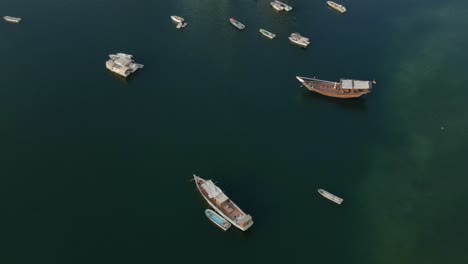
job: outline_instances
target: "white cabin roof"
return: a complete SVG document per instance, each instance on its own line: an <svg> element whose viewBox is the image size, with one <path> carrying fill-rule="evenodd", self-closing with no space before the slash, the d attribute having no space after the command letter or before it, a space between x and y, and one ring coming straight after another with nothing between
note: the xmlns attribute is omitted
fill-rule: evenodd
<svg viewBox="0 0 468 264"><path fill-rule="evenodd" d="M222 194L222 191L210 180L208 180L200 186L208 193L208 197L210 198L214 198Z"/></svg>
<svg viewBox="0 0 468 264"><path fill-rule="evenodd" d="M362 81L346 79L342 79L341 82L341 88L344 89L370 89L370 82L368 81Z"/></svg>
<svg viewBox="0 0 468 264"><path fill-rule="evenodd" d="M123 66L127 66L132 62L131 60L126 58L121 57L114 61L117 64Z"/></svg>

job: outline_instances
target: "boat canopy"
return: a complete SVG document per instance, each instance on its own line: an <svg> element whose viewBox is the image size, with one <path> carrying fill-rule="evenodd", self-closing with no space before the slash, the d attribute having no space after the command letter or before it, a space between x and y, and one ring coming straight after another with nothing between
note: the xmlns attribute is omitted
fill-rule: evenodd
<svg viewBox="0 0 468 264"><path fill-rule="evenodd" d="M369 89L371 88L370 83L369 81L360 81L356 80L342 79L341 82L341 88L344 89Z"/></svg>
<svg viewBox="0 0 468 264"><path fill-rule="evenodd" d="M222 194L222 191L210 180L206 181L201 186L208 194L209 198L214 198Z"/></svg>

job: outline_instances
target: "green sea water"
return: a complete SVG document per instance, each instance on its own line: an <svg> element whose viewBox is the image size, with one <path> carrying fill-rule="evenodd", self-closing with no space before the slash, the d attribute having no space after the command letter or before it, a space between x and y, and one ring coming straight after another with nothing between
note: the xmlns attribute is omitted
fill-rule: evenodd
<svg viewBox="0 0 468 264"><path fill-rule="evenodd" d="M0 257L0 263L198 263L209 262L238 263L307 263L412 264L467 263L468 181L467 63L468 59L468 1L393 0L340 1L349 11L341 15L327 8L324 0L284 0L294 8L290 13L273 11L268 0L132 0L0 0L1 15L20 16L24 20L17 25L0 21ZM256 223L246 233L233 228L225 233L209 222L203 212L207 206L190 180L193 173L215 181ZM372 93L358 100L336 100L307 92L294 77L300 75L335 81L344 78L377 80ZM108 53L128 52L146 66L125 81L104 68ZM286 38L294 31L312 39L308 50L291 45ZM329 202L316 192L321 187L345 199L341 207ZM169 16L182 15L188 22L187 28L177 31ZM238 31L228 23L233 16L246 25L245 31ZM278 35L272 41L261 36L257 29L264 28Z"/></svg>

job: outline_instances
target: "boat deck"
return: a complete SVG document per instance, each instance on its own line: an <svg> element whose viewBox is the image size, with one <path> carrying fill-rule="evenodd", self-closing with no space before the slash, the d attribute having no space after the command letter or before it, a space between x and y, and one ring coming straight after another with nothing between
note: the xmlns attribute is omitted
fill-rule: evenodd
<svg viewBox="0 0 468 264"><path fill-rule="evenodd" d="M221 206L217 206L217 209L221 210L223 213L233 221L236 222L237 218L238 218L245 215L230 199L227 203ZM199 188L203 196L209 199L212 204L216 205L216 200L213 198L209 198L208 194L203 188ZM202 182L197 184L200 185L204 183Z"/></svg>
<svg viewBox="0 0 468 264"><path fill-rule="evenodd" d="M309 90L319 92L328 95L332 95L347 97L357 97L366 94L370 92L370 89L342 89L341 84L342 83L324 81L310 80L305 80L304 84Z"/></svg>

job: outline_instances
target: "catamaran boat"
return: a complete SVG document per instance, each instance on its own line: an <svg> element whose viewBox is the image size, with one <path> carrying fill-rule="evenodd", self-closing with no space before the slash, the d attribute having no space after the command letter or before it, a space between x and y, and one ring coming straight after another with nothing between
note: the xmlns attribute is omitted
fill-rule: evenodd
<svg viewBox="0 0 468 264"><path fill-rule="evenodd" d="M6 21L15 23L19 23L22 19L18 17L6 16L5 16L2 18Z"/></svg>
<svg viewBox="0 0 468 264"><path fill-rule="evenodd" d="M279 4L275 2L270 2L270 5L277 11L282 11L283 9L283 7Z"/></svg>
<svg viewBox="0 0 468 264"><path fill-rule="evenodd" d="M333 9L339 12L343 13L347 11L347 9L342 5L336 3L332 1L327 1L327 5Z"/></svg>
<svg viewBox="0 0 468 264"><path fill-rule="evenodd" d="M133 55L122 53L118 53L116 54L110 54L109 57L110 58L106 63L106 67L107 69L124 77L128 77L129 75L133 73L137 70L144 67L144 65L140 64L134 62L133 57Z"/></svg>
<svg viewBox="0 0 468 264"><path fill-rule="evenodd" d="M210 220L220 228L225 231L231 227L231 225L228 221L212 210L210 209L206 209L205 212L205 214L208 218Z"/></svg>
<svg viewBox="0 0 468 264"><path fill-rule="evenodd" d="M324 197L338 204L341 204L343 201L343 199L328 192L322 189L318 189L318 192Z"/></svg>
<svg viewBox="0 0 468 264"><path fill-rule="evenodd" d="M310 43L309 39L300 35L299 33L292 33L290 37L289 38L290 41L295 44L301 47L306 48Z"/></svg>
<svg viewBox="0 0 468 264"><path fill-rule="evenodd" d="M233 18L230 18L230 22L232 25L240 30L241 30L245 29L245 25Z"/></svg>
<svg viewBox="0 0 468 264"><path fill-rule="evenodd" d="M253 221L251 216L245 213L232 201L229 198L226 194L210 180L206 180L199 177L195 175L193 175L196 186L198 190L206 201L216 212L233 225L243 231L245 231L253 225Z"/></svg>
<svg viewBox="0 0 468 264"><path fill-rule="evenodd" d="M266 37L271 39L275 38L276 35L264 29L260 29L259 32Z"/></svg>
<svg viewBox="0 0 468 264"><path fill-rule="evenodd" d="M182 23L186 20L185 19L179 16L177 16L173 15L172 17L171 15L171 19L176 23Z"/></svg>
<svg viewBox="0 0 468 264"><path fill-rule="evenodd" d="M284 3L277 0L274 1L274 2L279 5L285 10L288 12L292 10L293 8L290 6Z"/></svg>
<svg viewBox="0 0 468 264"><path fill-rule="evenodd" d="M297 80L309 90L326 96L338 98L347 98L347 99L360 97L371 92L372 88L372 84L375 84L375 81L365 81L349 79L341 79L340 82L336 82L321 80L315 78L311 78L296 76Z"/></svg>

